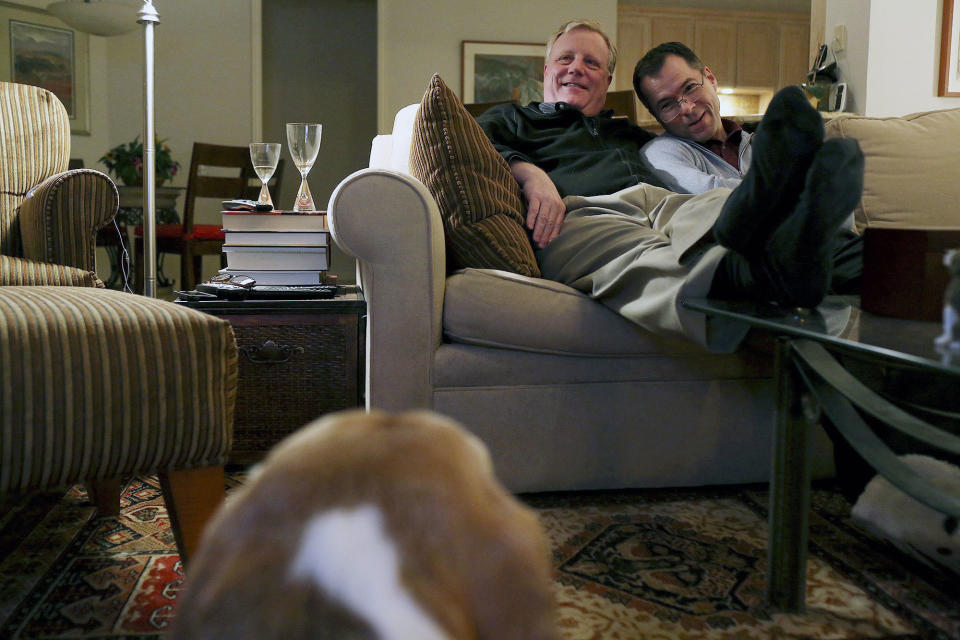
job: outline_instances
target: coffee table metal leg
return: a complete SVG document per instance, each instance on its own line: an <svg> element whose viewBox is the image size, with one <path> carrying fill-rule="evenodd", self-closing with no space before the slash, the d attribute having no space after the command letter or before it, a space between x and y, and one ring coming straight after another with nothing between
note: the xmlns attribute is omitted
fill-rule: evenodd
<svg viewBox="0 0 960 640"><path fill-rule="evenodd" d="M805 579L808 533L808 516L810 500L809 443L809 429L805 419L802 404L803 384L792 362L790 342L786 338L777 341L775 365L777 392L777 417L774 438L770 496L768 558L767 601L776 610L793 613L805 611Z"/></svg>

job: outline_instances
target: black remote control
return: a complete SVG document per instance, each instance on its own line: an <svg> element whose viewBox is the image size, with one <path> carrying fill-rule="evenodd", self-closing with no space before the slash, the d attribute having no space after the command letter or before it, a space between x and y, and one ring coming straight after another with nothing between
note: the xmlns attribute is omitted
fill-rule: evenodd
<svg viewBox="0 0 960 640"><path fill-rule="evenodd" d="M209 293L214 295L218 298L228 300L241 300L246 298L251 288L241 286L221 283L212 283L208 282L206 283L197 284L197 290L204 293Z"/></svg>
<svg viewBox="0 0 960 640"><path fill-rule="evenodd" d="M177 294L179 300L183 300L195 302L198 301L206 301L219 299L215 294L195 290L185 291L178 290L173 292Z"/></svg>
<svg viewBox="0 0 960 640"><path fill-rule="evenodd" d="M227 211L240 211L257 212L261 213L273 210L273 208L270 204L262 203L254 200L240 199L235 199L231 200L226 200L222 202L223 209Z"/></svg>
<svg viewBox="0 0 960 640"><path fill-rule="evenodd" d="M337 285L256 285L249 289L248 299L328 299L336 296L337 290Z"/></svg>

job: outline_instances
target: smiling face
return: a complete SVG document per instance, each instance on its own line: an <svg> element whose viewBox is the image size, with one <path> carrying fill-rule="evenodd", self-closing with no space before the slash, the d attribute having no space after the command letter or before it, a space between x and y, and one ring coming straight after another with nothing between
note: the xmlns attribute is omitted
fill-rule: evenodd
<svg viewBox="0 0 960 640"><path fill-rule="evenodd" d="M582 111L585 115L592 116L601 111L606 99L607 90L613 77L607 70L609 52L602 36L597 32L587 29L574 29L557 37L550 52L550 57L544 68L544 101L549 102L564 102Z"/></svg>
<svg viewBox="0 0 960 640"><path fill-rule="evenodd" d="M659 110L670 101L675 101L691 83L699 83L703 80L704 97L693 104L684 103L678 116L670 122L661 122L666 130L674 135L702 143L714 139L725 139L724 131L720 116L720 105L717 93L717 80L709 69L705 67L703 71L693 68L679 55L668 55L659 74L644 77L641 84L642 90L649 102L658 112L654 114L660 121Z"/></svg>

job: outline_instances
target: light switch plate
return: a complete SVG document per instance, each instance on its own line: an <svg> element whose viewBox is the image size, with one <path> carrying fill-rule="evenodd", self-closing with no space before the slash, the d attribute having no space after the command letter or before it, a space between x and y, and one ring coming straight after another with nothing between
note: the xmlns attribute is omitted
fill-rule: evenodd
<svg viewBox="0 0 960 640"><path fill-rule="evenodd" d="M839 52L845 50L847 43L847 30L844 24L834 26L833 43L833 48L835 52Z"/></svg>

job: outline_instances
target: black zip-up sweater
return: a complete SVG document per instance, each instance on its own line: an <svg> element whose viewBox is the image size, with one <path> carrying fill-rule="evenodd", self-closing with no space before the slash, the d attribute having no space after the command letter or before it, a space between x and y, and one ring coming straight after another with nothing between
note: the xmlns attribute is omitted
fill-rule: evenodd
<svg viewBox="0 0 960 640"><path fill-rule="evenodd" d="M513 160L527 161L543 169L556 185L561 196L574 195L588 196L608 194L642 182L657 186L665 186L642 162L638 151L654 135L622 118L612 118L612 111L602 112L596 116L585 116L581 111L562 102L554 103L531 102L527 107L509 103L493 107L478 118L480 125L497 150L509 164Z"/></svg>

